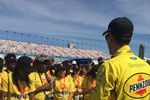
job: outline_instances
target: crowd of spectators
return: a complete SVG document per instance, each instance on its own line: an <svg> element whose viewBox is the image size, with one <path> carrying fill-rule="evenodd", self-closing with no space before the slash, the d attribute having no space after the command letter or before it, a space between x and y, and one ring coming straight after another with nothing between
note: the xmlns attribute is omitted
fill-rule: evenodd
<svg viewBox="0 0 150 100"><path fill-rule="evenodd" d="M23 54L44 54L50 56L57 56L70 57L87 58L98 58L100 56L104 58L104 59L108 57L107 56L99 50L91 50L83 49L69 48L57 46L53 46L41 44L37 44L33 43L23 42L8 40L4 40L0 39L0 52L9 52Z"/></svg>
<svg viewBox="0 0 150 100"><path fill-rule="evenodd" d="M95 89L96 87L96 74L98 67L98 65L103 63L103 59L100 57L97 59L99 63L95 64L94 62L83 64L78 65L76 61L72 61L66 60L61 63L57 66L54 63L54 59L50 58L43 54L40 54L36 56L34 61L28 56L22 56L18 58L17 57L14 53L9 53L4 56L4 58L0 58L0 100L90 100L93 98Z"/></svg>

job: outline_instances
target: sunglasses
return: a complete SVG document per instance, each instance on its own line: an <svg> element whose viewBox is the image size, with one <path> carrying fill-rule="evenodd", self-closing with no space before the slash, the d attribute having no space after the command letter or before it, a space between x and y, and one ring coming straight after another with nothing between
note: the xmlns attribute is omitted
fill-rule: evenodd
<svg viewBox="0 0 150 100"><path fill-rule="evenodd" d="M109 34L108 32L105 36L105 40L108 40L109 36Z"/></svg>

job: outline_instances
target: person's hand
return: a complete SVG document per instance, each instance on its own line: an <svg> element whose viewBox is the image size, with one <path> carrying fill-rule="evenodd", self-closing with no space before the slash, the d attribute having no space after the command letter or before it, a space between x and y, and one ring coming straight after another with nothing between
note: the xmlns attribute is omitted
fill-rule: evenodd
<svg viewBox="0 0 150 100"><path fill-rule="evenodd" d="M83 91L81 88L78 88L77 91L77 93L81 94Z"/></svg>

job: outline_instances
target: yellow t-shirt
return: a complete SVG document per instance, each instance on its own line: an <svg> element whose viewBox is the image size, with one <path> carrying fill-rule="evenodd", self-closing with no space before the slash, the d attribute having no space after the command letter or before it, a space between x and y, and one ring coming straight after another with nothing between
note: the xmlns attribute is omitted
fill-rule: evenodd
<svg viewBox="0 0 150 100"><path fill-rule="evenodd" d="M9 79L9 77L12 77L10 76L12 74L12 72L8 70L6 71L6 67L5 70L3 68L1 75L3 77L1 78L1 86L2 86L2 80L5 80L8 83L8 79ZM5 91L7 91L7 89ZM7 88L8 86L6 87ZM1 88L0 89L1 90ZM8 72L7 72L8 71Z"/></svg>
<svg viewBox="0 0 150 100"><path fill-rule="evenodd" d="M83 88L81 89L88 90L92 87L96 87L96 79L94 79L90 76L86 76L83 80L82 87ZM85 93L84 96L84 100L92 100L93 98L93 94L94 96L93 92L87 92L89 93Z"/></svg>
<svg viewBox="0 0 150 100"><path fill-rule="evenodd" d="M4 66L2 70L3 71L7 69L5 66Z"/></svg>
<svg viewBox="0 0 150 100"><path fill-rule="evenodd" d="M36 88L36 89L40 87L45 84L48 84L48 82L44 73L42 75L41 73L39 77L39 74L36 72L32 72L29 76L30 78L33 82ZM51 93L50 91L46 91L45 93L43 91L35 95L35 100L44 100L45 98L45 94L48 94L47 95ZM42 82L41 80L42 78ZM41 78L40 79L40 77L41 77Z"/></svg>
<svg viewBox="0 0 150 100"><path fill-rule="evenodd" d="M59 80L60 79L56 78L55 83L54 94L57 100L63 100L61 99L65 100L68 100L69 94L71 92L75 92L75 87L72 79L70 79L67 77L64 78Z"/></svg>
<svg viewBox="0 0 150 100"><path fill-rule="evenodd" d="M0 71L0 89L1 89L2 77L2 73Z"/></svg>
<svg viewBox="0 0 150 100"><path fill-rule="evenodd" d="M82 77L78 75L78 76L73 78L74 86L75 84L76 89L79 88L81 88L83 80L83 77Z"/></svg>
<svg viewBox="0 0 150 100"><path fill-rule="evenodd" d="M75 90L74 99L76 95L78 95L77 91L78 92L81 91L82 87L83 77L82 77L79 75L75 77L73 77L73 82L75 86L76 92ZM78 96L81 98L84 96L81 94Z"/></svg>
<svg viewBox="0 0 150 100"><path fill-rule="evenodd" d="M1 91L9 92L9 96L11 99L12 100L25 100L23 99L29 100L29 93L36 91L35 90L34 84L32 82L31 80L30 87L28 87L26 86L24 90L24 93L22 93L18 90L17 86L13 83L12 78L12 72L9 72L9 78L7 72L5 73L6 72L3 73L2 82ZM8 88L9 86L9 90Z"/></svg>
<svg viewBox="0 0 150 100"><path fill-rule="evenodd" d="M70 74L66 76L69 80L73 81L73 79L71 75Z"/></svg>

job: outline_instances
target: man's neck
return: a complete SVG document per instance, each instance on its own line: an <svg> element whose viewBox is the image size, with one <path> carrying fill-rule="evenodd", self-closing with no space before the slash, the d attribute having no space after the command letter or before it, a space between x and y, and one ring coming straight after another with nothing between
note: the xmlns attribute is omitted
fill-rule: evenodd
<svg viewBox="0 0 150 100"><path fill-rule="evenodd" d="M116 44L113 49L112 54L112 56L124 45Z"/></svg>

